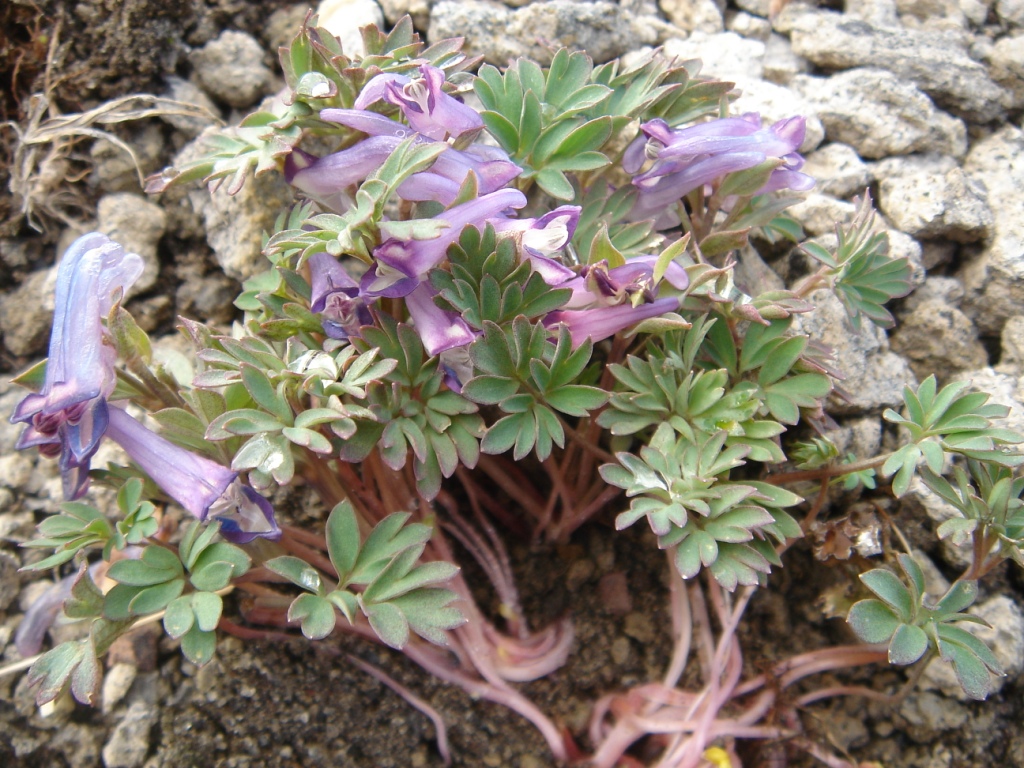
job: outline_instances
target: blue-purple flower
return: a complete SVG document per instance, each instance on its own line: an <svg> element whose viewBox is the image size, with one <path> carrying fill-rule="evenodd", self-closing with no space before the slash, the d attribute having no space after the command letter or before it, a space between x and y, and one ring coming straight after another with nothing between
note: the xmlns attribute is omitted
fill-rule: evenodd
<svg viewBox="0 0 1024 768"><path fill-rule="evenodd" d="M100 233L90 233L76 240L65 254L58 269L54 318L45 378L41 390L25 397L15 409L10 421L27 425L16 444L19 449L37 446L43 455L60 458L65 498L79 498L88 487L89 461L98 448L108 422L107 398L114 389L116 352L102 321L123 293L141 274L144 264L138 255L125 252L121 246Z"/></svg>
<svg viewBox="0 0 1024 768"><path fill-rule="evenodd" d="M608 338L647 319L657 317L677 309L680 301L674 297L665 297L633 307L630 303L579 310L559 310L546 315L545 325L550 326L560 323L568 326L573 348L577 347L589 338L594 342Z"/></svg>
<svg viewBox="0 0 1024 768"><path fill-rule="evenodd" d="M642 125L643 136L634 141L623 156L623 168L630 173L637 173L633 180L640 193L632 214L634 218L653 216L665 223L677 222L670 206L693 190L717 181L727 174L749 169L771 160L779 162L760 194L785 188L801 191L811 188L815 180L799 171L804 162L797 151L804 138L805 118L798 116L779 121L767 128L763 128L758 113L748 113L738 117L719 119L681 129L672 129L664 120L656 119ZM654 160L651 166L639 173L647 160Z"/></svg>
<svg viewBox="0 0 1024 768"><path fill-rule="evenodd" d="M414 79L401 75L385 73L375 76L364 87L354 104L355 109L362 109L382 99L399 107L412 129L430 138L441 141L449 137L456 141L464 137L473 138L484 126L478 113L457 99L444 92L442 88L445 78L443 70L425 63L420 66L420 79Z"/></svg>
<svg viewBox="0 0 1024 768"><path fill-rule="evenodd" d="M310 257L308 261L311 285L311 311L319 314L324 331L328 337L336 339L346 339L361 326L368 325L372 322L372 317L364 300L360 295L359 284L341 265L336 258L324 252L319 252Z"/></svg>
<svg viewBox="0 0 1024 768"><path fill-rule="evenodd" d="M246 543L257 537L275 539L281 535L272 507L266 499L240 481L237 473L173 443L150 430L120 408L111 406L109 410L108 437L120 445L134 462L171 498L200 521L212 518L220 521L222 536L235 543Z"/></svg>

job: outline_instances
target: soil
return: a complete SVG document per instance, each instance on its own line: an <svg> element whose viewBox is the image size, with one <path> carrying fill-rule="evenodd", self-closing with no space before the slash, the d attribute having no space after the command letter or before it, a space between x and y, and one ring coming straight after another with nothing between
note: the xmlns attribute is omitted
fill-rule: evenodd
<svg viewBox="0 0 1024 768"><path fill-rule="evenodd" d="M315 645L298 636L288 640L224 638L214 662L199 671L182 658L175 644L153 631L144 631L116 647L107 666L129 663L136 670L124 703L110 711L66 706L44 719L33 704L23 676L0 678L0 765L83 768L104 764L101 749L137 714L146 768L291 766L373 768L442 765L435 729L427 717L347 660L350 654L378 667L440 712L447 724L454 766L544 768L555 765L541 735L517 714L433 679L402 655L342 634ZM612 509L559 548L538 549L523 541L508 541L526 613L535 628L570 615L577 637L566 665L548 678L520 686L523 692L585 746L589 709L599 697L661 676L671 652L664 556L641 526L615 534ZM188 73L180 51L206 43L224 29L246 30L267 44L265 19L285 0L83 0L12 0L0 12L0 119L24 119L31 94L42 89L47 53L59 29L57 106L67 112L85 109L107 99L133 92L159 92L165 75ZM807 709L803 723L813 738L856 760L923 768L1000 765L1024 767L1024 691L1017 680L983 703L941 702L939 717L916 716L931 699L886 703L849 699ZM755 598L741 628L747 670L755 672L791 654L853 640L841 620L824 618L820 601L831 582L840 582L842 564L824 569L803 543L787 554L787 564ZM1 194L0 290L8 292L51 258L59 227L34 234ZM24 608L15 597L31 580L10 575L23 558L16 544L30 535L41 500L6 494L0 550L0 582L15 584L15 594L1 601L0 647L7 645ZM184 273L216 274L208 248L202 240L177 240L174 249L190 254L187 271L164 244L161 257L169 267L153 294L179 295ZM820 764L792 745L770 744L746 751L744 765L793 768ZM895 694L906 679L901 671L870 669L842 677ZM151 296L137 299L132 311L153 313L147 331L169 330L176 308ZM1021 574L1008 570L986 584L989 593L1024 597ZM602 578L624 578L631 606L608 604L601 587ZM31 358L0 347L0 371L19 371ZM655 742L638 744L631 754L645 762L658 752ZM903 530L932 525L923 518L902 518ZM0 152L0 185L6 189L8 167ZM9 130L2 134L8 159L15 139ZM477 599L493 611L495 598L481 592ZM99 194L85 185L85 197Z"/></svg>

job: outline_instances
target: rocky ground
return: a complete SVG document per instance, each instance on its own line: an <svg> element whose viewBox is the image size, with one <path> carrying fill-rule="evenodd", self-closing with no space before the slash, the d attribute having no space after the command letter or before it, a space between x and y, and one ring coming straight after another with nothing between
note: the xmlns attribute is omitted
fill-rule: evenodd
<svg viewBox="0 0 1024 768"><path fill-rule="evenodd" d="M520 54L546 60L557 43L585 50L599 62L658 44L679 58L701 58L706 73L736 82L743 94L736 106L772 119L807 114L806 170L821 181L796 212L810 234L826 236L855 209L851 198L869 188L888 227L893 250L916 264L916 291L896 305L897 328L851 330L839 305L825 296L803 327L834 349L847 378L846 397L832 403L840 447L866 457L895 443L879 414L899 404L901 387L935 372L942 382L963 378L1011 408L1010 425L1024 429L1024 0L863 0L810 5L763 0L480 1L334 0L345 45L357 45L356 27L409 14L429 40L464 34L468 49L499 65ZM142 326L157 336L172 334L176 315L229 323L239 281L261 268L260 237L291 193L278 179L248 185L234 198L197 189L146 199L138 176L164 167L216 118L231 122L282 84L274 50L291 38L307 6L256 0L87 0L78 3L13 1L0 14L0 113L22 127L1 133L0 174L11 182L0 203L0 411L7 415L21 394L5 379L46 354L55 254L80 232L98 228L145 258L149 267L127 304ZM197 671L156 634L141 634L112 653L102 705L93 711L64 705L45 717L36 710L22 677L0 678L0 760L5 765L128 768L197 765L419 766L440 764L430 721L345 660L348 652L377 663L434 705L449 722L456 765L534 768L551 764L542 740L517 716L434 683L400 657L349 639L314 648L301 639L284 643L224 643L216 663ZM529 614L540 625L567 612L576 618L578 643L566 668L526 692L577 734L586 724L588 702L606 691L658 675L667 653L661 561L643 535L610 537L604 520L545 558L514 548ZM977 610L996 628L986 636L1010 674L986 704L963 701L950 675L930 668L915 693L895 704L848 701L808 713L807 725L836 750L892 767L1023 766L1024 577L1007 568L988 583ZM39 513L56 508L61 491L54 465L12 450L18 429L0 420L0 644L4 663L18 658L10 641L23 613L50 583L18 572ZM838 573L816 564L806 545L754 605L743 635L754 657L848 640L841 622L824 617L820 599ZM921 488L887 512L934 563L933 585L956 575L965 555L935 542L933 530L951 512ZM751 250L742 254L742 276L753 286L779 285L802 268L798 256ZM152 100L115 100L132 93L153 94L200 107L146 118ZM602 583L625 576L633 603L613 606L600 598ZM902 674L885 670L871 674L875 687L898 687ZM71 123L45 122L63 113L85 115ZM109 141L84 135L85 128L106 131Z"/></svg>

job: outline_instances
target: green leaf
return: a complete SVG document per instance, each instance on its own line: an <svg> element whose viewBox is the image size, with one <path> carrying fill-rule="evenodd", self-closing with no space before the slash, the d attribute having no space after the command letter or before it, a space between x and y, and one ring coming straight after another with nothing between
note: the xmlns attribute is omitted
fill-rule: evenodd
<svg viewBox="0 0 1024 768"><path fill-rule="evenodd" d="M289 608L287 617L290 622L299 621L303 635L310 639L322 639L332 632L336 624L336 615L334 605L328 600L321 597L309 594L304 594L296 597Z"/></svg>
<svg viewBox="0 0 1024 768"><path fill-rule="evenodd" d="M190 630L195 622L195 617L190 596L181 596L170 602L166 607L163 622L164 629L171 638L178 639Z"/></svg>
<svg viewBox="0 0 1024 768"><path fill-rule="evenodd" d="M888 657L889 663L899 665L907 665L918 661L928 649L929 643L928 637L924 630L917 626L906 624L901 624L892 636L888 649Z"/></svg>
<svg viewBox="0 0 1024 768"><path fill-rule="evenodd" d="M360 548L360 537L357 519L351 502L346 499L336 505L329 515L326 526L325 536L331 561L338 573L341 583L347 583L349 576L356 566ZM319 591L319 578L315 589L310 591Z"/></svg>
<svg viewBox="0 0 1024 768"><path fill-rule="evenodd" d="M846 620L856 634L863 642L872 643L888 642L899 627L903 626L898 618L891 609L879 600L867 599L855 603L850 610Z"/></svg>
<svg viewBox="0 0 1024 768"><path fill-rule="evenodd" d="M398 650L402 650L409 639L409 623L405 615L398 606L388 603L368 604L363 604L363 612L367 617L371 627L377 636L387 645Z"/></svg>
<svg viewBox="0 0 1024 768"><path fill-rule="evenodd" d="M324 589L321 577L318 571L303 560L297 557L284 555L267 560L264 565L268 570L281 576L299 587L315 594L321 594Z"/></svg>
<svg viewBox="0 0 1024 768"><path fill-rule="evenodd" d="M859 575L864 585L895 611L903 622L913 622L916 610L910 593L901 581L890 571L883 569L875 569Z"/></svg>
<svg viewBox="0 0 1024 768"><path fill-rule="evenodd" d="M181 639L181 650L188 660L200 667L212 660L216 650L216 633L204 631L197 625L193 626Z"/></svg>
<svg viewBox="0 0 1024 768"><path fill-rule="evenodd" d="M201 630L212 631L218 626L223 610L223 601L219 594L201 591L191 594L191 604L197 624Z"/></svg>

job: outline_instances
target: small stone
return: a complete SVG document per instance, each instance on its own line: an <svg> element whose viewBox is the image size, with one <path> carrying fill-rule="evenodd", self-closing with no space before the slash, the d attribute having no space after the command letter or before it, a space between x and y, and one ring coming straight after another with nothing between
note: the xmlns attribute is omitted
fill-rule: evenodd
<svg viewBox="0 0 1024 768"><path fill-rule="evenodd" d="M698 32L712 34L721 32L724 26L722 10L714 0L659 0L659 4L668 19L676 26L689 32Z"/></svg>
<svg viewBox="0 0 1024 768"><path fill-rule="evenodd" d="M274 79L272 73L263 62L264 52L259 43L249 34L228 29L219 36L191 54L190 59L195 71L196 78L203 89L217 100L239 109L250 107L270 90Z"/></svg>
<svg viewBox="0 0 1024 768"><path fill-rule="evenodd" d="M328 30L341 40L343 52L348 56L357 60L361 59L366 53L360 30L363 26L372 25L384 27L384 15L380 6L373 0L321 0L317 10L318 18L318 25Z"/></svg>
<svg viewBox="0 0 1024 768"><path fill-rule="evenodd" d="M618 637L612 642L610 654L615 664L621 667L626 665L630 657L632 650L630 641L624 637Z"/></svg>
<svg viewBox="0 0 1024 768"><path fill-rule="evenodd" d="M988 236L994 225L993 213L989 206L985 188L957 166L952 158L933 155L923 155L903 158L890 158L877 164L873 172L879 183L879 206L896 228L914 237L927 238L945 237L961 242L972 242Z"/></svg>
<svg viewBox="0 0 1024 768"><path fill-rule="evenodd" d="M959 29L967 26L967 20L962 11L960 0L896 0L896 7L900 15L900 19L906 27L940 30L945 29Z"/></svg>
<svg viewBox="0 0 1024 768"><path fill-rule="evenodd" d="M634 612L627 615L624 620L623 631L627 636L636 640L642 644L646 644L652 642L655 638L655 631L653 623L650 617L644 613Z"/></svg>
<svg viewBox="0 0 1024 768"><path fill-rule="evenodd" d="M900 27L900 22L896 2L892 0L862 0L858 2L849 4L845 9L845 15L852 19L856 19L882 27Z"/></svg>
<svg viewBox="0 0 1024 768"><path fill-rule="evenodd" d="M739 12L731 15L726 26L728 30L746 38L766 42L772 34L771 25L766 19L743 12Z"/></svg>
<svg viewBox="0 0 1024 768"><path fill-rule="evenodd" d="M422 30L427 28L430 18L430 0L379 0L383 13L389 24L394 24L403 16L408 14L411 18L415 27Z"/></svg>
<svg viewBox="0 0 1024 768"><path fill-rule="evenodd" d="M602 610L614 615L627 615L632 609L632 599L628 589L628 584L626 575L622 570L604 575L598 583L598 593Z"/></svg>
<svg viewBox="0 0 1024 768"><path fill-rule="evenodd" d="M5 552L0 552L0 611L7 611L17 597L21 588L21 579L19 573L19 563L9 554Z"/></svg>
<svg viewBox="0 0 1024 768"><path fill-rule="evenodd" d="M1000 371L1005 369L1017 375L1024 374L1024 315L1018 315L1008 319L1002 330L1001 339L1001 351L998 367Z"/></svg>
<svg viewBox="0 0 1024 768"><path fill-rule="evenodd" d="M899 708L899 713L912 725L930 732L949 730L960 727L966 723L970 715L968 711L964 706L929 692L911 693Z"/></svg>
<svg viewBox="0 0 1024 768"><path fill-rule="evenodd" d="M93 168L89 183L104 192L139 191L141 187L141 179L158 170L161 157L165 149L166 144L161 127L157 122L150 122L132 134L125 141L134 153L134 157L122 146L105 139L98 139L90 148L90 157Z"/></svg>
<svg viewBox="0 0 1024 768"><path fill-rule="evenodd" d="M816 179L815 190L823 194L842 199L847 199L855 195L862 195L872 180L869 168L850 145L839 143L830 143L818 149L807 156L805 166L800 170Z"/></svg>
<svg viewBox="0 0 1024 768"><path fill-rule="evenodd" d="M571 591L577 591L588 581L592 578L596 571L595 563L590 558L585 558L574 561L570 566L566 578L566 582L567 588Z"/></svg>
<svg viewBox="0 0 1024 768"><path fill-rule="evenodd" d="M923 379L933 372L939 372L944 378L953 372L977 369L986 364L988 355L986 350L979 340L975 326L963 312L943 301L925 301L919 303L911 313L903 316L891 339L893 350L906 356L919 379Z"/></svg>
<svg viewBox="0 0 1024 768"><path fill-rule="evenodd" d="M996 0L995 5L996 15L1002 20L1013 26L1024 27L1024 0Z"/></svg>
<svg viewBox="0 0 1024 768"><path fill-rule="evenodd" d="M24 356L40 353L45 349L50 333L54 308L54 291L56 284L57 266L31 273L14 291L6 295L0 303L0 330L3 334L3 344L13 355Z"/></svg>
<svg viewBox="0 0 1024 768"><path fill-rule="evenodd" d="M106 195L99 200L97 229L124 247L125 251L135 253L142 257L144 265L142 275L127 291L127 298L146 292L155 285L159 274L160 265L157 253L157 244L166 231L167 217L160 206L137 194L123 192Z"/></svg>
<svg viewBox="0 0 1024 768"><path fill-rule="evenodd" d="M137 670L135 666L127 663L114 663L106 673L103 680L101 700L103 713L110 713L116 705L122 701L136 678Z"/></svg>
<svg viewBox="0 0 1024 768"><path fill-rule="evenodd" d="M32 473L35 467L35 462L30 454L23 452L18 452L0 456L0 486L17 490L27 486L30 482Z"/></svg>
<svg viewBox="0 0 1024 768"><path fill-rule="evenodd" d="M810 236L815 236L833 233L837 222L849 221L856 212L856 207L853 203L837 199L833 197L815 192L811 192L801 201L788 208L788 213L801 223L806 233Z"/></svg>
<svg viewBox="0 0 1024 768"><path fill-rule="evenodd" d="M875 159L924 151L961 157L966 151L966 129L963 122L937 109L931 100L913 84L883 69L862 68L840 73L827 78L800 76L793 79L792 85L806 97L823 123L828 140L850 144L861 157Z"/></svg>
<svg viewBox="0 0 1024 768"><path fill-rule="evenodd" d="M102 749L103 762L106 768L136 768L142 764L150 748L151 730L156 721L156 714L139 701L132 704L123 718L116 726Z"/></svg>
<svg viewBox="0 0 1024 768"><path fill-rule="evenodd" d="M763 60L763 75L766 80L782 85L788 85L795 76L806 73L811 69L808 61L794 52L788 38L784 36L773 32L765 42L765 52Z"/></svg>
<svg viewBox="0 0 1024 768"><path fill-rule="evenodd" d="M1011 108L1019 108L1024 107L1024 33L1002 38L993 45L985 57L990 65L992 78L1012 94Z"/></svg>
<svg viewBox="0 0 1024 768"><path fill-rule="evenodd" d="M722 32L710 34L700 31L695 31L687 39L673 38L665 41L665 54L680 60L699 59L702 63L701 74L723 80L732 81L740 77L759 79L763 76L763 59L765 52L765 44L757 40L746 39L733 32Z"/></svg>
<svg viewBox="0 0 1024 768"><path fill-rule="evenodd" d="M165 93L165 97L197 108L201 111L208 112L210 116L175 114L161 115L161 119L189 138L193 138L197 136L208 127L214 124L221 117L220 111L214 102L208 97L204 91L191 82L175 76L170 76L166 78L168 89Z"/></svg>

